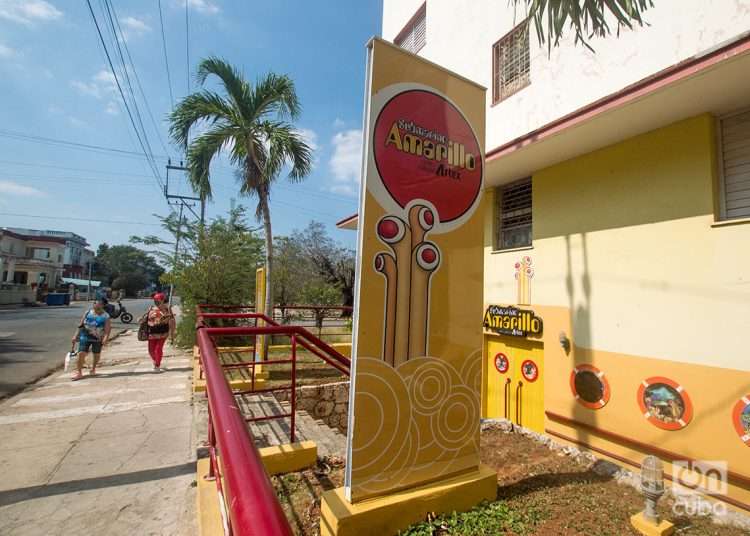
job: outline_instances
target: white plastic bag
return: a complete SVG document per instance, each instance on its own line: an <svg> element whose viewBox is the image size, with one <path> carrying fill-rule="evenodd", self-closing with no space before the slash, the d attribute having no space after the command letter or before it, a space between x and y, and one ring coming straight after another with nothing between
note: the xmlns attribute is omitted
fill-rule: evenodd
<svg viewBox="0 0 750 536"><path fill-rule="evenodd" d="M64 371L68 371L70 365L77 357L78 352L76 351L75 350L75 344L71 347L71 351L66 354L64 361Z"/></svg>

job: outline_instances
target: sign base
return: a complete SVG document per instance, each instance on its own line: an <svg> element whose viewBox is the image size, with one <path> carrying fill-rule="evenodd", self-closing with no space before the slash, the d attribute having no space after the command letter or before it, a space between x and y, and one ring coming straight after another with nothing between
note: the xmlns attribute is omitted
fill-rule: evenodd
<svg viewBox="0 0 750 536"><path fill-rule="evenodd" d="M384 496L366 500L353 504L346 500L343 487L328 491L323 494L321 505L320 536L358 536L395 534L413 524L425 520L428 513L445 513L468 510L484 500L495 501L497 492L497 471L481 464L478 469L451 478Z"/></svg>

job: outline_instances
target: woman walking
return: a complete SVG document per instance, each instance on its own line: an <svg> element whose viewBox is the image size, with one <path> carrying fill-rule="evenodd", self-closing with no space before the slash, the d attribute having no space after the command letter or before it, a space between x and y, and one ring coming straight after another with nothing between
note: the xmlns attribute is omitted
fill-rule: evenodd
<svg viewBox="0 0 750 536"><path fill-rule="evenodd" d="M148 347L149 353L153 362L153 370L156 372L162 370L161 363L163 355L163 347L168 337L173 344L175 332L175 319L170 307L166 302L166 296L162 293L157 293L153 295L154 305L150 307L146 314L148 329Z"/></svg>
<svg viewBox="0 0 750 536"><path fill-rule="evenodd" d="M96 375L96 366L99 364L102 347L107 344L110 335L111 327L111 323L110 318L104 307L104 303L101 299L97 299L94 304L92 309L86 311L80 321L75 334L72 339L72 343L79 342L79 348L77 366L77 371L71 379L75 381L82 379L83 375L82 371L87 355L90 350L93 352L93 362L90 371L91 376Z"/></svg>

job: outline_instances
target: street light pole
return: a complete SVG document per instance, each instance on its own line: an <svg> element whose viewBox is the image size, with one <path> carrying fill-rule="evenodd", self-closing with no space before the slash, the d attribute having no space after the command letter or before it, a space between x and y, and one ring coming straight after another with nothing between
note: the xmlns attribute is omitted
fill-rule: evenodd
<svg viewBox="0 0 750 536"><path fill-rule="evenodd" d="M87 296L87 300L89 301L91 300L91 296L90 294L91 290L92 272L92 261L88 261L88 281Z"/></svg>

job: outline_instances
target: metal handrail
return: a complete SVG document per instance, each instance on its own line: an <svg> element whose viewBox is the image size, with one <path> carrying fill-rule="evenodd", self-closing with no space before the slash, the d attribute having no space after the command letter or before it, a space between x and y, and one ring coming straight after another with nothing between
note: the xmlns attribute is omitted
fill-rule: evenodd
<svg viewBox="0 0 750 536"><path fill-rule="evenodd" d="M211 459L211 476L216 477L217 487L223 498L227 513L231 533L236 536L269 535L291 535L292 531L263 465L252 436L233 395L221 364L209 329L197 329L197 339L206 379L206 388L209 404L209 447ZM220 465L216 455L217 448L221 461Z"/></svg>
<svg viewBox="0 0 750 536"><path fill-rule="evenodd" d="M269 334L296 334L300 339L296 340L298 344L341 372L349 376L351 360L326 343L302 326L288 325L281 325L263 313L205 313L198 310L197 319L197 327L204 327L211 330L213 335L235 336ZM255 327L226 327L218 328L206 327L205 320L210 319L259 319L264 321L269 325L263 328ZM215 331L213 330L229 330L227 331Z"/></svg>

